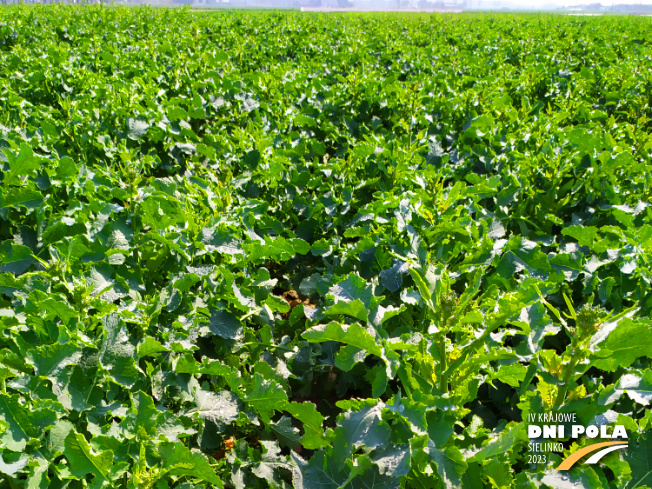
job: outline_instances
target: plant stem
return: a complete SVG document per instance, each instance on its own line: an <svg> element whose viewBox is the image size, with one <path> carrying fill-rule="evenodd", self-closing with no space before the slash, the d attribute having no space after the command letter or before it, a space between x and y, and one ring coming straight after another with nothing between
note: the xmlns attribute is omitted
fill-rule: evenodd
<svg viewBox="0 0 652 489"><path fill-rule="evenodd" d="M441 367L440 380L440 389L444 394L448 392L448 384L446 372L447 368L446 346L445 339L445 335L442 334L439 343L440 363Z"/></svg>
<svg viewBox="0 0 652 489"><path fill-rule="evenodd" d="M565 400L568 390L569 382L571 381L574 369L577 363L578 357L577 355L573 355L567 367L563 380L563 385L560 386L557 396L554 403L554 407L560 407Z"/></svg>

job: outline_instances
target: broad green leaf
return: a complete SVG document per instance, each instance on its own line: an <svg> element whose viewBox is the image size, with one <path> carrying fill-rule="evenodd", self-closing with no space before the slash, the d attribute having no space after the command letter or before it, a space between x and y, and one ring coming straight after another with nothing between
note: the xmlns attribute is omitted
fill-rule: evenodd
<svg viewBox="0 0 652 489"><path fill-rule="evenodd" d="M135 348L130 342L126 331L117 314L111 314L104 319L103 323L105 332L99 355L99 361L102 366L117 383L130 387L138 380L139 372L135 364L134 356Z"/></svg>
<svg viewBox="0 0 652 489"><path fill-rule="evenodd" d="M342 303L350 303L357 301L363 305L368 311L374 306L377 301L368 283L360 277L354 274L349 274L345 280L338 283L329 288L327 297L331 297L335 304Z"/></svg>
<svg viewBox="0 0 652 489"><path fill-rule="evenodd" d="M335 341L349 345L367 351L376 355L382 358L382 350L375 338L362 327L356 324L346 325L332 322L326 325L317 325L305 331L302 335L307 341L313 343L331 341Z"/></svg>
<svg viewBox="0 0 652 489"><path fill-rule="evenodd" d="M648 432L644 437L640 437L637 441L636 445L626 450L623 458L628 463L631 470L631 480L626 487L630 489L646 487L652 487L652 437Z"/></svg>
<svg viewBox="0 0 652 489"><path fill-rule="evenodd" d="M33 189L22 187L18 188L11 188L2 195L2 199L0 201L0 207L13 207L17 209L21 206L31 208L37 207L43 203L43 193Z"/></svg>
<svg viewBox="0 0 652 489"><path fill-rule="evenodd" d="M337 353L335 360L335 366L343 371L347 372L351 370L355 364L364 361L366 355L365 351L350 345L342 346Z"/></svg>
<svg viewBox="0 0 652 489"><path fill-rule="evenodd" d="M484 461L497 455L514 449L517 444L516 442L521 438L524 432L524 425L513 423L511 427L507 427L491 441L480 449L472 450L467 450L464 455L467 462Z"/></svg>
<svg viewBox="0 0 652 489"><path fill-rule="evenodd" d="M253 385L246 391L246 395L243 400L253 407L259 414L265 423L269 423L273 415L275 410L282 411L286 405L288 400L287 395L281 386L273 380L264 379L261 374L255 372Z"/></svg>
<svg viewBox="0 0 652 489"><path fill-rule="evenodd" d="M468 462L457 447L453 446L441 450L434 447L428 447L429 458L436 466L440 478L446 488L462 488L464 485L461 477L465 470Z"/></svg>
<svg viewBox="0 0 652 489"><path fill-rule="evenodd" d="M130 139L137 140L142 138L146 133L149 127L148 123L144 121L132 118L127 118L127 137Z"/></svg>
<svg viewBox="0 0 652 489"><path fill-rule="evenodd" d="M387 476L381 476L376 465L372 465L368 470L350 480L350 472L341 464L336 464L324 456L324 452L318 451L307 463L294 455L292 455L299 468L293 473L293 485L295 489L337 489L341 488L352 489L400 489L400 479Z"/></svg>
<svg viewBox="0 0 652 489"><path fill-rule="evenodd" d="M142 358L143 357L156 355L158 353L169 351L168 348L164 347L159 341L152 337L148 336L149 337L144 338L144 341L138 345L137 351L137 355Z"/></svg>
<svg viewBox="0 0 652 489"><path fill-rule="evenodd" d="M381 418L382 406L379 404L371 406L367 406L356 412L345 412L336 430L346 441L349 450L353 450L355 447L364 446L371 448L384 446L388 442L391 432L389 425Z"/></svg>
<svg viewBox="0 0 652 489"><path fill-rule="evenodd" d="M167 443L159 446L158 450L163 460L163 464L170 475L181 476L190 476L204 482L208 482L220 488L223 488L223 482L214 471L203 454L199 453L194 453L180 443Z"/></svg>
<svg viewBox="0 0 652 489"><path fill-rule="evenodd" d="M527 371L527 366L520 364L511 364L509 365L502 365L498 370L495 375L496 379L513 387L517 389L519 388L521 383L524 379Z"/></svg>
<svg viewBox="0 0 652 489"><path fill-rule="evenodd" d="M73 429L66 437L64 443L64 449L63 453L69 462L69 469L72 475L79 479L85 479L88 474L93 475L92 487L97 488L105 487L111 483L112 475L111 470L114 460L114 455L112 451L107 450L98 454L93 453L90 446L82 434L77 433Z"/></svg>
<svg viewBox="0 0 652 489"><path fill-rule="evenodd" d="M107 265L92 268L87 279L88 284L93 287L92 292L93 296L98 296L103 299L111 302L120 298L124 295L116 290L116 282L112 277L114 274L114 269Z"/></svg>
<svg viewBox="0 0 652 489"><path fill-rule="evenodd" d="M652 371L648 370L646 372L626 374L621 377L616 384L616 392L625 393L630 399L639 404L646 406L652 402Z"/></svg>
<svg viewBox="0 0 652 489"><path fill-rule="evenodd" d="M33 256L31 249L22 245L12 244L6 241L0 245L0 273L12 273L16 275L19 275L23 273L36 261Z"/></svg>
<svg viewBox="0 0 652 489"><path fill-rule="evenodd" d="M33 149L21 141L20 150L17 155L11 155L10 150L5 150L8 154L9 168L9 172L5 175L4 182L5 187L11 185L20 185L23 179L22 177L30 175L41 166L40 158L34 155Z"/></svg>
<svg viewBox="0 0 652 489"><path fill-rule="evenodd" d="M592 248L598 234L598 230L596 227L590 226L573 225L567 227L562 230L562 234L575 238L580 246L586 246Z"/></svg>
<svg viewBox="0 0 652 489"><path fill-rule="evenodd" d="M397 445L391 444L386 446L377 448L373 453L371 459L379 467L379 472L383 475L388 475L394 477L401 477L406 475L410 469L410 447L406 445Z"/></svg>
<svg viewBox="0 0 652 489"><path fill-rule="evenodd" d="M328 316L336 316L341 314L353 317L362 321L368 321L368 316L369 312L362 302L358 299L348 302L340 301L329 307L324 313Z"/></svg>
<svg viewBox="0 0 652 489"><path fill-rule="evenodd" d="M65 441L67 437L74 429L74 425L69 421L59 419L49 431L48 438L47 448L51 457L55 457L63 453L65 449Z"/></svg>
<svg viewBox="0 0 652 489"><path fill-rule="evenodd" d="M128 433L140 436L142 430L150 436L155 437L159 423L159 417L162 413L155 407L153 399L141 390L131 395L131 407L126 416L120 424Z"/></svg>
<svg viewBox="0 0 652 489"><path fill-rule="evenodd" d="M291 402L286 406L285 410L297 419L303 423L304 433L301 442L304 448L315 450L328 445L329 443L324 436L324 430L323 426L324 418L315 407L313 403L305 402L301 403Z"/></svg>
<svg viewBox="0 0 652 489"><path fill-rule="evenodd" d="M230 424L237 419L240 413L242 405L237 396L232 392L225 390L214 393L200 389L195 392L195 401L196 407L187 413L197 412L201 418L216 425L218 429L223 430L225 426Z"/></svg>
<svg viewBox="0 0 652 489"><path fill-rule="evenodd" d="M71 321L78 317L79 313L72 307L68 303L62 296L61 298L53 298L44 300L40 304L41 307L53 316L60 318L64 324L69 325Z"/></svg>
<svg viewBox="0 0 652 489"><path fill-rule="evenodd" d="M509 462L504 457L495 457L490 460L486 466L485 472L493 487L500 488L510 488L514 486L513 475Z"/></svg>
<svg viewBox="0 0 652 489"><path fill-rule="evenodd" d="M19 401L20 395L14 395L0 394L0 420L7 424L6 429L0 435L0 446L3 446L13 451L23 451L31 438L41 438L46 430L50 427L54 425L58 415L53 411L47 408L32 408Z"/></svg>
<svg viewBox="0 0 652 489"><path fill-rule="evenodd" d="M2 453L0 453L0 472L10 476L14 476L28 464L29 458L26 453L21 454L19 458L11 462L5 461Z"/></svg>
<svg viewBox="0 0 652 489"><path fill-rule="evenodd" d="M262 440L261 444L264 448L262 459L252 467L252 472L256 477L267 480L271 486L281 484L282 479L278 469L281 468L288 469L292 469L294 464L290 464L285 457L281 455L281 451L276 441L268 441Z"/></svg>
<svg viewBox="0 0 652 489"><path fill-rule="evenodd" d="M305 254L310 250L310 245L303 240L297 238L290 240L280 237L272 239L266 235L263 243L256 242L243 244L243 248L247 253L249 261L255 262L261 259L270 259L278 263L290 260L296 253Z"/></svg>
<svg viewBox="0 0 652 489"><path fill-rule="evenodd" d="M381 271L380 276L381 284L391 292L396 292L401 289L403 281L403 275L409 272L409 268L408 264L402 261L396 261L390 269Z"/></svg>
<svg viewBox="0 0 652 489"><path fill-rule="evenodd" d="M269 428L278 440L281 445L292 449L299 445L301 436L299 429L292 425L292 421L290 417L282 416L280 420L276 422L273 421L269 423Z"/></svg>
<svg viewBox="0 0 652 489"><path fill-rule="evenodd" d="M606 338L599 332L594 337L600 336L601 340L593 345L597 350L592 355L592 366L608 371L615 371L618 367L628 368L638 357L652 357L652 325L648 320L624 318L617 323L614 329L607 332Z"/></svg>
<svg viewBox="0 0 652 489"><path fill-rule="evenodd" d="M57 399L66 409L80 411L85 411L93 406L89 403L92 391L94 387L97 373L97 365L92 366L83 364L69 367L59 371L57 381L52 383L52 391L57 397Z"/></svg>
<svg viewBox="0 0 652 489"><path fill-rule="evenodd" d="M538 302L522 309L520 314L516 323L527 333L527 338L517 346L516 352L525 359L528 360L541 349L544 341L547 336L557 334L561 328L552 322L545 307L542 303Z"/></svg>
<svg viewBox="0 0 652 489"><path fill-rule="evenodd" d="M181 278L177 280L173 283L173 287L183 293L188 292L196 283L200 281L200 277L193 273L187 273L189 274L184 274Z"/></svg>
<svg viewBox="0 0 652 489"><path fill-rule="evenodd" d="M202 335L209 334L209 333L225 339L241 339L243 336L243 325L237 317L228 311L223 309L211 309L208 325L201 327L200 331Z"/></svg>
<svg viewBox="0 0 652 489"><path fill-rule="evenodd" d="M236 239L233 234L221 229L212 229L204 227L201 233L201 242L204 243L205 250L210 253L214 251L229 255L235 255L243 253L240 240Z"/></svg>
<svg viewBox="0 0 652 489"><path fill-rule="evenodd" d="M60 373L68 366L77 364L82 359L82 352L78 347L71 343L62 344L57 343L50 345L45 345L28 351L27 358L34 366L37 375L48 378L53 382L57 382Z"/></svg>

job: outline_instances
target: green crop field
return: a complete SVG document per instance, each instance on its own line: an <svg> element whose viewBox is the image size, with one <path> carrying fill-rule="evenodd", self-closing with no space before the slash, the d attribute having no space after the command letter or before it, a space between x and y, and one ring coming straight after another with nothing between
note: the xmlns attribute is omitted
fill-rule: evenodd
<svg viewBox="0 0 652 489"><path fill-rule="evenodd" d="M295 12L193 12L187 9L48 6L0 8L0 489L152 488L323 489L556 488L652 488L652 206L652 19L631 17L590 18L543 15L310 14ZM621 442L594 465L581 458L569 470L556 470L572 454L597 442Z"/></svg>

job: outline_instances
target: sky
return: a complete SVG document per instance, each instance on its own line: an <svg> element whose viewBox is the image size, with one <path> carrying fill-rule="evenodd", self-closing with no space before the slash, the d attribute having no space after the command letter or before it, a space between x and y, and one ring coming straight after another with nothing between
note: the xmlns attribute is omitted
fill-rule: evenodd
<svg viewBox="0 0 652 489"><path fill-rule="evenodd" d="M540 8L545 6L566 7L571 7L577 5L600 3L605 6L621 4L652 5L652 0L503 0L499 3L506 5L517 5L524 7ZM483 0L478 0L481 4L486 2Z"/></svg>
<svg viewBox="0 0 652 489"><path fill-rule="evenodd" d="M525 0L520 3L545 4L552 4L562 6L568 6L584 4L601 3L602 5L621 4L629 4L652 5L652 0Z"/></svg>

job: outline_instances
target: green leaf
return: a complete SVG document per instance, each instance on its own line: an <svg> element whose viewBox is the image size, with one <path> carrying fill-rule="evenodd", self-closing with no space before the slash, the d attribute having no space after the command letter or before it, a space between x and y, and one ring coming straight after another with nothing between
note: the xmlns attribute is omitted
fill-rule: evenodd
<svg viewBox="0 0 652 489"><path fill-rule="evenodd" d="M557 334L561 328L553 323L548 315L546 308L542 303L538 302L522 309L517 324L523 328L528 337L517 346L516 352L526 360L531 359L534 354L541 350L546 337L552 335Z"/></svg>
<svg viewBox="0 0 652 489"><path fill-rule="evenodd" d="M436 464L437 471L443 483L445 488L463 488L461 476L466 470L468 459L467 461L458 448L453 445L442 450L429 446L428 451L430 460Z"/></svg>
<svg viewBox="0 0 652 489"><path fill-rule="evenodd" d="M243 338L243 325L237 317L228 311L223 309L211 309L208 326L202 326L199 333L203 335L212 334L225 339L239 339Z"/></svg>
<svg viewBox="0 0 652 489"><path fill-rule="evenodd" d="M143 358L143 357L156 355L158 353L165 352L169 351L168 348L164 347L160 342L152 337L148 336L144 338L143 342L138 345L137 352L138 357Z"/></svg>
<svg viewBox="0 0 652 489"><path fill-rule="evenodd" d="M370 286L364 279L354 274L349 274L346 279L330 287L328 291L327 297L334 301L337 306L340 302L347 303L351 303L356 301L360 303L366 308L367 312L373 308L378 303L380 299L374 296ZM354 307L357 310L359 306Z"/></svg>
<svg viewBox="0 0 652 489"><path fill-rule="evenodd" d="M278 468L293 469L292 464L286 461L285 457L281 455L281 451L276 441L267 441L263 440L260 442L264 450L262 456L262 460L254 465L251 470L256 477L267 480L270 486L279 486L282 481Z"/></svg>
<svg viewBox="0 0 652 489"><path fill-rule="evenodd" d="M586 246L592 248L598 234L598 228L591 226L572 225L562 229L562 235L570 236L576 239L580 246Z"/></svg>
<svg viewBox="0 0 652 489"><path fill-rule="evenodd" d="M241 241L235 238L232 233L217 228L213 229L204 227L202 230L200 239L203 244L206 251L210 253L214 251L232 256L243 253L241 246Z"/></svg>
<svg viewBox="0 0 652 489"><path fill-rule="evenodd" d="M22 245L13 244L5 240L0 246L0 273L12 273L16 275L19 275L23 273L36 261L33 256L31 249Z"/></svg>
<svg viewBox="0 0 652 489"><path fill-rule="evenodd" d="M382 357L382 350L373 336L367 332L364 328L357 324L347 325L332 322L326 325L318 325L311 328L302 333L303 338L312 343L331 341L335 341L349 345L364 350L377 356Z"/></svg>
<svg viewBox="0 0 652 489"><path fill-rule="evenodd" d="M300 433L299 429L292 425L292 419L287 416L282 416L278 422L273 421L269 423L269 427L276 437L281 445L288 448L293 449L300 443Z"/></svg>
<svg viewBox="0 0 652 489"><path fill-rule="evenodd" d="M53 458L63 453L65 449L65 441L67 437L74 429L74 425L69 421L60 419L56 421L55 425L49 430L47 448L50 455Z"/></svg>
<svg viewBox="0 0 652 489"><path fill-rule="evenodd" d="M591 343L595 351L599 344L599 349L591 355L592 365L596 368L608 371L614 371L619 368L629 367L638 357L652 357L652 322L646 319L638 319L622 318L612 330L607 324L592 338Z"/></svg>
<svg viewBox="0 0 652 489"><path fill-rule="evenodd" d="M296 253L303 255L305 255L311 250L311 246L304 240L300 238L292 238L290 241Z"/></svg>
<svg viewBox="0 0 652 489"><path fill-rule="evenodd" d="M65 325L69 325L72 321L78 317L78 312L72 307L68 303L64 298L51 298L45 300L40 303L40 307L41 307L48 312L50 317L57 317L61 319Z"/></svg>
<svg viewBox="0 0 652 489"><path fill-rule="evenodd" d="M130 395L132 406L127 415L119 425L128 432L136 435L140 435L140 430L144 430L149 436L154 437L157 432L157 428L159 424L159 418L162 413L155 407L153 399L147 394L141 391L139 391Z"/></svg>
<svg viewBox="0 0 652 489"><path fill-rule="evenodd" d="M293 457L299 469L293 474L293 485L295 489L400 489L400 479L387 476L381 476L377 465L373 465L362 473L350 480L350 471L342 464L337 464L325 456L324 451L319 451L311 458L308 464L293 454Z"/></svg>
<svg viewBox="0 0 652 489"><path fill-rule="evenodd" d="M315 408L314 404L307 402L300 403L292 402L287 405L285 410L297 419L303 423L304 430L304 434L301 440L303 447L308 449L315 450L330 444L324 436L324 430L323 425L324 419L320 412Z"/></svg>
<svg viewBox="0 0 652 489"><path fill-rule="evenodd" d="M486 466L485 472L493 487L500 488L510 488L514 486L513 475L509 462L502 457L495 457L488 462Z"/></svg>
<svg viewBox="0 0 652 489"><path fill-rule="evenodd" d="M125 295L113 290L116 285L116 281L112 278L114 271L112 267L107 265L105 266L101 266L93 267L90 272L87 281L93 288L91 292L93 296L98 296L102 299L111 302L120 298Z"/></svg>
<svg viewBox="0 0 652 489"><path fill-rule="evenodd" d="M323 239L316 241L312 244L311 248L311 252L313 256L327 256L331 253L332 247L330 241Z"/></svg>
<svg viewBox="0 0 652 489"><path fill-rule="evenodd" d="M652 403L652 370L648 370L640 373L632 373L623 375L618 381L616 385L616 392L625 393L630 399L639 404L646 406Z"/></svg>
<svg viewBox="0 0 652 489"><path fill-rule="evenodd" d="M585 488L599 487L603 486L604 477L600 477L589 465L582 465L580 471L574 471L567 477L559 476L559 472L553 469L547 469L545 472L541 471L527 474L530 480L536 480L536 487L541 487L542 483L549 487L556 489L571 489L579 487Z"/></svg>
<svg viewBox="0 0 652 489"><path fill-rule="evenodd" d="M355 364L364 361L366 355L365 351L350 345L345 345L339 349L336 355L335 362L335 366L346 373L351 370Z"/></svg>
<svg viewBox="0 0 652 489"><path fill-rule="evenodd" d="M190 476L199 480L213 484L220 488L223 488L223 482L214 471L205 457L200 453L193 453L178 441L177 443L166 443L158 446L158 450L163 460L163 466L168 470L168 474L176 476Z"/></svg>
<svg viewBox="0 0 652 489"><path fill-rule="evenodd" d="M0 472L10 476L14 476L28 464L29 458L26 454L22 453L18 459L9 463L5 462L3 454L0 451Z"/></svg>
<svg viewBox="0 0 652 489"><path fill-rule="evenodd" d="M630 489L648 487L652 487L652 437L648 432L645 437L640 437L637 441L636 445L630 445L630 448L625 451L624 460L628 463L631 470L631 480L626 487Z"/></svg>
<svg viewBox="0 0 652 489"><path fill-rule="evenodd" d="M389 379L387 375L386 368L381 364L377 364L372 368L368 370L366 376L365 374L365 379L371 383L372 389L372 396L375 398L380 398L386 391Z"/></svg>
<svg viewBox="0 0 652 489"><path fill-rule="evenodd" d="M56 173L57 178L62 178L74 176L78 173L78 168L73 159L67 156L62 157L64 158L59 159L57 166Z"/></svg>
<svg viewBox="0 0 652 489"><path fill-rule="evenodd" d="M513 387L517 390L519 388L521 383L524 379L527 371L527 367L521 364L512 364L508 365L502 365L496 373L494 378Z"/></svg>
<svg viewBox="0 0 652 489"><path fill-rule="evenodd" d="M174 282L173 287L183 293L187 292L197 283L201 280L199 276L193 273L185 274L179 279Z"/></svg>
<svg viewBox="0 0 652 489"><path fill-rule="evenodd" d="M264 243L256 242L243 244L243 248L247 253L249 259L253 262L263 259L270 259L278 263L290 260L296 253L305 254L310 251L310 245L302 239L297 238L289 240L282 237L271 238L265 235Z"/></svg>
<svg viewBox="0 0 652 489"><path fill-rule="evenodd" d="M89 402L91 392L95 385L94 383L97 370L97 365L88 365L83 363L61 370L58 374L57 381L52 384L53 393L57 396L57 400L67 409L80 411L84 411L88 409L92 406Z"/></svg>
<svg viewBox="0 0 652 489"><path fill-rule="evenodd" d="M93 482L91 487L96 488L104 487L111 483L111 470L114 460L114 455L112 451L108 450L95 454L92 451L90 446L83 435L72 430L65 439L63 453L68 460L70 473L78 479L85 479L88 474L93 475Z"/></svg>
<svg viewBox="0 0 652 489"><path fill-rule="evenodd" d="M365 322L368 321L369 312L362 302L358 299L348 302L340 301L331 306L326 309L325 314L328 316L335 316L341 314L350 316Z"/></svg>
<svg viewBox="0 0 652 489"><path fill-rule="evenodd" d="M480 462L496 456L500 454L515 450L516 442L522 435L525 429L523 424L511 423L502 432L487 444L478 450L467 450L464 455L466 462Z"/></svg>
<svg viewBox="0 0 652 489"><path fill-rule="evenodd" d="M38 439L42 437L45 431L55 424L58 415L53 411L47 408L33 408L20 402L20 395L14 395L0 394L0 421L6 422L7 426L3 433L0 434L0 446L3 446L13 451L23 451L30 439L34 438Z"/></svg>
<svg viewBox="0 0 652 489"><path fill-rule="evenodd" d="M148 123L144 121L131 118L127 118L127 136L129 139L136 140L140 139L146 134L149 127L150 127Z"/></svg>
<svg viewBox="0 0 652 489"><path fill-rule="evenodd" d="M345 412L335 432L346 440L348 450L354 450L355 447L364 446L371 448L380 447L386 445L389 440L391 430L388 424L382 420L382 405L378 404L371 406L367 406L356 412Z"/></svg>
<svg viewBox="0 0 652 489"><path fill-rule="evenodd" d="M253 385L247 391L244 400L257 411L265 423L269 423L272 416L275 410L282 411L288 400L287 395L281 386L276 381L264 379L262 374L255 372Z"/></svg>
<svg viewBox="0 0 652 489"><path fill-rule="evenodd" d="M421 297L425 304L432 312L436 311L434 302L433 301L432 291L430 289L421 271L414 268L410 268L409 272L412 277Z"/></svg>
<svg viewBox="0 0 652 489"><path fill-rule="evenodd" d="M22 181L21 177L31 175L34 170L38 169L41 165L40 158L34 155L32 148L23 142L20 143L20 152L15 156L11 155L11 153L6 151L9 163L9 170L4 179L4 183L5 187L12 185L20 185Z"/></svg>
<svg viewBox="0 0 652 489"><path fill-rule="evenodd" d="M239 416L242 406L237 396L233 392L226 390L222 390L217 393L206 391L201 389L197 389L194 398L196 407L187 413L197 412L201 418L216 425L219 431L223 431L225 427L235 421Z"/></svg>
<svg viewBox="0 0 652 489"><path fill-rule="evenodd" d="M403 281L403 275L409 272L409 265L401 260L397 260L390 269L381 271L380 274L380 281L383 286L391 292L397 292L401 288Z"/></svg>
<svg viewBox="0 0 652 489"><path fill-rule="evenodd" d="M135 364L134 356L135 348L131 343L128 335L117 314L111 314L105 318L103 322L105 334L101 345L99 357L100 364L110 375L113 380L118 383L125 386L130 387L138 380L139 372Z"/></svg>
<svg viewBox="0 0 652 489"><path fill-rule="evenodd" d="M407 445L398 445L390 444L386 446L378 448L373 452L371 459L378 467L380 474L395 477L401 477L407 475L410 469L410 447Z"/></svg>
<svg viewBox="0 0 652 489"><path fill-rule="evenodd" d="M68 366L77 364L82 359L82 352L76 345L69 343L64 344L58 343L50 345L45 345L27 352L27 358L34 366L37 375L48 378L53 382L58 382L60 373Z"/></svg>
<svg viewBox="0 0 652 489"><path fill-rule="evenodd" d="M12 188L6 192L0 201L0 207L13 207L17 209L22 206L29 208L35 208L42 204L43 200L43 193L33 189L22 187L17 188Z"/></svg>

